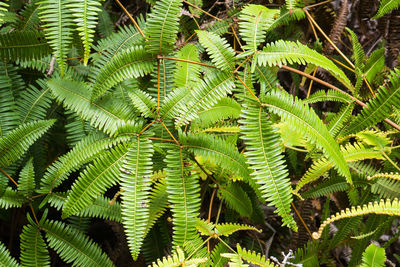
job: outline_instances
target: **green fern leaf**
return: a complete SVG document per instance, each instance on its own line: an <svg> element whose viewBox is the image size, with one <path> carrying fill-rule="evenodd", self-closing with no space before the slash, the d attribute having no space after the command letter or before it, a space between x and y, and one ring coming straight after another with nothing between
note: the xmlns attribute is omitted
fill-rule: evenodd
<svg viewBox="0 0 400 267"><path fill-rule="evenodd" d="M194 121L194 123L198 122L200 124L204 127L208 127L215 124L216 122L221 121L227 119L236 119L240 117L241 107L239 103L233 99L228 97L224 97L219 100L216 104L197 113L199 118Z"/></svg>
<svg viewBox="0 0 400 267"><path fill-rule="evenodd" d="M226 203L228 207L238 212L241 216L246 217L250 217L253 211L252 203L249 197L245 191L243 190L241 186L236 183L232 183L225 187L219 187L219 192L223 201L226 202Z"/></svg>
<svg viewBox="0 0 400 267"><path fill-rule="evenodd" d="M45 243L41 234L40 230L37 226L32 224L28 224L23 227L22 232L20 236L21 243L20 244L21 248L21 252L20 259L23 266L36 267L44 267L50 266L50 257Z"/></svg>
<svg viewBox="0 0 400 267"><path fill-rule="evenodd" d="M15 259L11 257L10 253L7 249L5 245L1 242L0 243L0 264L5 267L20 267L20 265ZM1 16L0 18L1 20Z"/></svg>
<svg viewBox="0 0 400 267"><path fill-rule="evenodd" d="M251 230L261 233L262 231L252 226L247 225L230 223L225 223L227 224L219 224L215 225L215 233L219 235L220 236L229 236L238 231Z"/></svg>
<svg viewBox="0 0 400 267"><path fill-rule="evenodd" d="M171 255L157 260L158 261L152 263L151 267L174 267L183 266L194 267L198 266L207 261L207 258L196 258L188 260L185 259L185 256L183 251L181 248L177 247L176 251Z"/></svg>
<svg viewBox="0 0 400 267"><path fill-rule="evenodd" d="M346 129L346 133L354 133L371 126L379 122L390 115L392 111L392 106L400 106L400 70L395 69L389 77L391 84L388 88L380 87L376 96L376 97L371 100L367 103L367 107L364 107L360 114L358 115Z"/></svg>
<svg viewBox="0 0 400 267"><path fill-rule="evenodd" d="M97 74L91 82L93 83L93 87L91 99L93 101L97 99L105 93L108 89L125 80L131 78L137 78L145 75L149 73L153 70L153 61L152 59L142 46L134 46L123 51L119 52L119 54L112 58L105 64L101 66L101 69L95 73Z"/></svg>
<svg viewBox="0 0 400 267"><path fill-rule="evenodd" d="M31 197L33 192L35 188L35 176L33 162L33 158L30 158L20 173L20 177L18 181L18 189L22 194L24 196L28 198Z"/></svg>
<svg viewBox="0 0 400 267"><path fill-rule="evenodd" d="M14 61L22 61L27 60L40 59L50 53L50 48L44 37L43 33L36 31L29 31L25 32L14 32L0 35L0 57L3 58Z"/></svg>
<svg viewBox="0 0 400 267"><path fill-rule="evenodd" d="M364 146L357 143L352 144L348 144L341 148L342 153L344 158L346 162L352 162L359 161L367 159L385 159L380 151L375 150L370 148L365 148ZM296 188L293 193L297 193L305 185L312 182L317 180L334 166L334 162L326 158L322 158L314 162L305 174L300 180L297 184Z"/></svg>
<svg viewBox="0 0 400 267"><path fill-rule="evenodd" d="M400 6L400 2L396 0L381 0L380 3L379 9L377 13L373 18L373 19L377 19L394 10L398 9Z"/></svg>
<svg viewBox="0 0 400 267"><path fill-rule="evenodd" d="M41 180L41 188L39 192L44 193L52 192L52 189L60 185L72 172L77 170L84 164L89 162L94 159L103 151L108 149L121 142L129 141L130 137L123 137L113 138L107 137L99 133L94 133L83 139L69 152L61 157L49 167Z"/></svg>
<svg viewBox="0 0 400 267"><path fill-rule="evenodd" d="M38 0L35 0L31 2L26 4L22 11L19 13L20 17L25 18L20 20L16 23L15 28L22 32L29 31L37 30L40 21L39 16L39 6L41 6L37 4Z"/></svg>
<svg viewBox="0 0 400 267"><path fill-rule="evenodd" d="M239 17L240 20L239 25L239 32L246 44L243 48L247 50L251 50L252 52L256 52L258 47L265 39L266 35L266 31L272 24L274 20L279 14L279 9L269 9L261 5L248 4L243 8Z"/></svg>
<svg viewBox="0 0 400 267"><path fill-rule="evenodd" d="M236 147L219 138L204 134L195 135L191 134L186 134L188 135L181 134L179 140L181 141L182 147L188 150L196 155L201 156L207 160L210 160L218 165L234 174L238 175L244 178L249 178L249 173L247 167L246 160L244 156L240 154Z"/></svg>
<svg viewBox="0 0 400 267"><path fill-rule="evenodd" d="M1 75L0 78L0 137L5 135L17 127L20 123L20 115L18 112L15 99L13 94L12 81L9 77Z"/></svg>
<svg viewBox="0 0 400 267"><path fill-rule="evenodd" d="M359 266L362 267L381 267L385 266L386 257L385 253L385 249L377 246L374 244L370 244L366 249L364 253L363 254L362 261L363 263Z"/></svg>
<svg viewBox="0 0 400 267"><path fill-rule="evenodd" d="M214 33L205 31L197 30L196 32L199 39L200 44L205 47L207 52L210 56L212 61L216 66L218 68L222 70L233 70L235 66L235 53L229 45L226 40L225 40Z"/></svg>
<svg viewBox="0 0 400 267"><path fill-rule="evenodd" d="M145 235L146 223L149 216L149 198L151 186L152 164L151 158L153 151L151 142L144 137L138 137L130 146L124 163L121 169L121 187L123 191L122 194L122 210L123 222L127 239L131 254L135 261L139 255L141 246L142 246Z"/></svg>
<svg viewBox="0 0 400 267"><path fill-rule="evenodd" d="M194 173L188 174L189 169L184 164L185 155L180 147L173 146L167 151L167 155L165 159L167 166L167 185L168 199L170 203L173 217L173 242L177 245L182 245L187 241L195 239L197 237L196 222L199 215L200 203L200 193L199 195L200 188L197 183L197 179L198 179Z"/></svg>
<svg viewBox="0 0 400 267"><path fill-rule="evenodd" d="M206 77L205 81L201 80L193 89L192 93L191 100L187 105L181 106L180 115L176 119L176 127L179 127L188 123L192 120L198 117L197 112L211 107L228 94L233 90L234 86L233 78L232 74L228 74L224 72L215 72Z"/></svg>
<svg viewBox="0 0 400 267"><path fill-rule="evenodd" d="M227 247L222 243L221 242L216 245L211 253L210 259L211 257L212 261L212 266L217 267L224 267L229 261L230 260L220 255L228 252L228 251Z"/></svg>
<svg viewBox="0 0 400 267"><path fill-rule="evenodd" d="M96 26L98 17L98 13L102 10L98 7L102 6L98 0L69 0L67 5L68 9L72 12L73 20L77 26L77 30L81 38L84 48L84 64L86 67L90 54L91 44L93 41Z"/></svg>
<svg viewBox="0 0 400 267"><path fill-rule="evenodd" d="M379 72L381 72L384 67L385 63L385 49L383 46L383 48L373 51L365 64L365 66L363 70L365 78L366 78L368 82L373 83L374 79Z"/></svg>
<svg viewBox="0 0 400 267"><path fill-rule="evenodd" d="M68 7L69 1L55 0L44 0L39 2L41 11L39 14L40 18L44 23L46 37L50 46L51 46L53 50L62 75L63 75L66 67L66 60L69 49L72 42L73 20L72 14Z"/></svg>
<svg viewBox="0 0 400 267"><path fill-rule="evenodd" d="M156 105L156 101L147 93L139 89L137 89L130 92L129 91L129 95L132 101L134 106L140 111L143 117L147 117L154 118L155 114L153 112L155 111Z"/></svg>
<svg viewBox="0 0 400 267"><path fill-rule="evenodd" d="M47 220L40 224L41 229L45 231L46 238L48 242L48 246L57 252L66 263L74 262L73 266L100 266L98 267L114 266L111 261L105 253L101 251L100 247L79 231L74 228L63 223L64 222Z"/></svg>
<svg viewBox="0 0 400 267"><path fill-rule="evenodd" d="M4 2L0 2L0 25L2 25L5 21L5 13L7 12L7 8L10 6L8 4Z"/></svg>
<svg viewBox="0 0 400 267"><path fill-rule="evenodd" d="M328 125L327 127L332 136L335 138L337 137L348 122L351 117L352 112L354 108L354 104L350 104L348 105L344 105L340 111L330 120Z"/></svg>
<svg viewBox="0 0 400 267"><path fill-rule="evenodd" d="M262 51L256 53L255 59L258 64L262 66L268 65L270 66L296 63L301 64L313 64L323 68L330 72L333 76L350 90L353 92L354 88L350 81L346 76L342 70L341 70L331 61L314 50L298 42L295 42L279 40L274 43L267 44Z"/></svg>
<svg viewBox="0 0 400 267"><path fill-rule="evenodd" d="M95 199L118 181L120 171L119 171L122 164L127 155L127 146L121 145L101 156L91 164L88 165L75 182L68 194L68 198L63 208L63 219L77 213L94 202Z"/></svg>
<svg viewBox="0 0 400 267"><path fill-rule="evenodd" d="M185 87L189 88L193 86L197 82L198 82L200 78L200 74L201 66L197 64L180 61L176 62L176 70L174 74L175 84L178 87ZM183 60L196 62L200 62L198 51L196 46L192 44L187 44L180 49L177 54L176 57Z"/></svg>
<svg viewBox="0 0 400 267"><path fill-rule="evenodd" d="M162 55L170 53L172 49L175 42L179 27L180 8L182 4L182 0L161 0L156 2L155 6L153 7L152 12L148 17L147 23L145 31L145 35L148 37L148 41L146 43L146 51L148 51L155 54Z"/></svg>
<svg viewBox="0 0 400 267"><path fill-rule="evenodd" d="M55 120L44 120L40 121L37 121L20 125L20 126L6 135L7 136L0 137L0 167L7 167L20 158L37 139L41 136L54 124Z"/></svg>
<svg viewBox="0 0 400 267"><path fill-rule="evenodd" d="M240 257L244 260L250 263L254 264L258 266L265 267L273 267L277 266L272 262L267 259L262 255L259 253L247 250L244 248L242 248L238 243L237 245L237 252Z"/></svg>
<svg viewBox="0 0 400 267"><path fill-rule="evenodd" d="M22 207L23 203L27 200L26 199L20 192L13 190L9 187L7 187L4 192L0 198L0 208L7 210L7 209L12 208Z"/></svg>
<svg viewBox="0 0 400 267"><path fill-rule="evenodd" d="M288 123L288 126L293 128L297 132L307 138L307 140L315 145L325 153L329 160L333 161L336 169L345 177L350 184L352 183L349 169L338 145L333 138L326 127L318 117L312 108L311 109L300 100L291 96L287 93L276 90L267 95L264 100L267 103L263 105L269 108L270 111L280 115L282 119Z"/></svg>
<svg viewBox="0 0 400 267"><path fill-rule="evenodd" d="M171 119L179 115L180 110L182 110L185 104L189 102L191 95L190 89L186 87L181 87L176 89L167 95L167 96L164 100L162 105L160 109L160 112L161 118L166 119Z"/></svg>
<svg viewBox="0 0 400 267"><path fill-rule="evenodd" d="M47 110L49 109L52 102L50 90L46 85L44 80L38 80L36 81L42 89L42 90L37 89L34 85L30 85L21 95L21 97L17 103L19 112L21 117L21 123L24 123L37 120L45 119L47 114Z"/></svg>
<svg viewBox="0 0 400 267"><path fill-rule="evenodd" d="M150 194L149 204L149 212L148 221L146 224L145 237L152 227L165 211L168 205L168 201L167 186L164 179L160 182L155 184Z"/></svg>
<svg viewBox="0 0 400 267"><path fill-rule="evenodd" d="M292 201L290 182L281 150L281 143L280 136L272 126L271 122L267 119L267 115L262 108L250 105L246 105L242 112L241 128L243 134L241 137L245 142L247 146L246 153L250 166L249 168L255 171L251 174L255 180L257 184L261 185L260 189L264 199L277 208L276 212L283 218L283 225L287 225L294 229L298 229L293 217L290 213L290 204Z"/></svg>
<svg viewBox="0 0 400 267"><path fill-rule="evenodd" d="M341 92L335 90L329 89L327 91L323 90L320 90L314 93L309 97L308 98L303 100L304 102L309 104L318 102L331 101L335 101L349 104L353 102L353 100L347 95Z"/></svg>
<svg viewBox="0 0 400 267"><path fill-rule="evenodd" d="M70 80L52 79L47 82L48 85L58 101L63 102L66 107L76 112L82 119L90 121L90 124L99 129L111 135L114 135L118 133L118 128L127 125L135 125L134 119L136 118L129 106L125 106L117 105L118 100L109 95L93 103L90 100L90 91L85 83ZM140 124L136 130L140 131Z"/></svg>

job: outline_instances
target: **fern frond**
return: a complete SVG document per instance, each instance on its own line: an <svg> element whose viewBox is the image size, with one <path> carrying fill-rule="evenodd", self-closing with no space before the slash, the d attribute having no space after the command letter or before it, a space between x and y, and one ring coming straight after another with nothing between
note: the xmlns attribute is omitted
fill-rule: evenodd
<svg viewBox="0 0 400 267"><path fill-rule="evenodd" d="M383 179L379 179L378 181L371 186L371 192L375 194L377 194L382 198L389 198L394 199L392 198L400 197L400 184L399 182L395 180Z"/></svg>
<svg viewBox="0 0 400 267"><path fill-rule="evenodd" d="M4 168L10 165L21 157L36 140L41 136L54 124L55 120L41 120L20 125L20 126L6 135L0 138L0 167Z"/></svg>
<svg viewBox="0 0 400 267"><path fill-rule="evenodd" d="M315 113L313 109L311 109L296 97L294 98L287 93L276 90L270 93L262 100L267 103L262 105L265 106L271 111L281 116L281 119L287 122L290 128L291 127L300 134L305 136L307 140L315 145L325 153L329 159L333 161L336 169L338 170L340 174L344 175L349 183L351 183L351 178L349 169L338 145L331 135L326 127Z"/></svg>
<svg viewBox="0 0 400 267"><path fill-rule="evenodd" d="M371 18L376 19L377 19L384 16L384 15L389 13L390 12L399 8L400 6L400 2L396 0L381 0L380 3L379 9L374 17Z"/></svg>
<svg viewBox="0 0 400 267"><path fill-rule="evenodd" d="M140 111L143 117L147 117L154 118L155 114L153 112L155 111L156 105L156 100L152 98L149 94L139 89L129 91L129 95L132 101L134 106Z"/></svg>
<svg viewBox="0 0 400 267"><path fill-rule="evenodd" d="M60 66L61 75L63 75L66 67L66 60L69 49L72 42L73 20L72 14L68 7L69 1L55 0L44 0L39 2L41 10L39 14L40 18L44 23L46 37L49 44L52 48L56 57L59 68Z"/></svg>
<svg viewBox="0 0 400 267"><path fill-rule="evenodd" d="M200 188L197 184L197 179L198 179L194 173L188 174L188 167L186 167L184 163L185 157L182 150L180 147L173 146L168 149L165 160L167 165L167 185L168 199L170 203L173 217L173 242L177 245L182 245L187 241L195 239L197 236L196 225L196 221L199 215L200 201L200 193L199 195Z"/></svg>
<svg viewBox="0 0 400 267"><path fill-rule="evenodd" d="M161 117L165 119L170 119L175 117L178 116L180 111L186 103L188 103L191 97L191 93L189 88L185 87L181 87L176 89L167 95L167 96L164 100L162 106L161 104L160 113Z"/></svg>
<svg viewBox="0 0 400 267"><path fill-rule="evenodd" d="M40 20L39 17L39 6L41 6L37 4L38 0L35 0L31 2L26 4L23 9L19 14L24 19L18 20L15 26L15 28L22 32L29 31L37 30L39 25Z"/></svg>
<svg viewBox="0 0 400 267"><path fill-rule="evenodd" d="M214 33L200 30L196 31L200 44L205 48L210 57L212 62L214 63L216 67L222 70L233 70L235 66L235 53L226 40L219 36Z"/></svg>
<svg viewBox="0 0 400 267"><path fill-rule="evenodd" d="M252 203L249 197L245 191L243 190L241 186L236 183L232 183L225 187L219 187L219 192L223 201L226 202L226 203L228 207L238 212L241 216L246 217L250 217L253 211Z"/></svg>
<svg viewBox="0 0 400 267"><path fill-rule="evenodd" d="M329 122L328 126L327 127L329 131L333 137L337 137L339 134L351 117L352 112L354 108L354 104L350 104L348 105L344 105L341 110L337 113L335 115Z"/></svg>
<svg viewBox="0 0 400 267"><path fill-rule="evenodd" d="M129 106L125 106L117 105L117 99L113 99L112 95L109 95L93 103L90 100L90 92L88 86L81 82L63 79L64 80L56 79L52 79L47 82L48 85L58 101L63 102L66 107L74 111L85 120L90 121L91 125L111 135L114 135L118 133L118 128L125 125L135 125L134 118L135 120L135 115L132 111ZM140 131L140 128L139 124L137 130Z"/></svg>
<svg viewBox="0 0 400 267"><path fill-rule="evenodd" d="M50 53L50 49L49 45L46 41L43 33L36 31L28 31L26 32L14 32L0 35L0 57L3 58L14 61L40 59Z"/></svg>
<svg viewBox="0 0 400 267"><path fill-rule="evenodd" d="M66 263L74 262L73 266L100 266L98 267L114 266L111 261L105 253L101 251L100 247L79 231L72 227L67 225L63 222L46 220L40 224L41 229L45 231L45 235L48 242L48 246L57 252Z"/></svg>
<svg viewBox="0 0 400 267"><path fill-rule="evenodd" d="M46 85L44 80L37 80L37 83L41 86L42 90L37 89L34 85L30 85L29 88L22 93L21 97L17 103L19 112L21 117L21 123L25 123L31 121L45 119L47 111L50 107L52 101L51 97L50 90Z"/></svg>
<svg viewBox="0 0 400 267"><path fill-rule="evenodd" d="M0 263L2 266L9 267L19 267L21 266L15 259L11 257L10 253L7 249L5 245L1 242L0 243ZM1 16L0 18L1 20Z"/></svg>
<svg viewBox="0 0 400 267"><path fill-rule="evenodd" d="M379 179L379 178L395 180L400 181L400 174L398 173L380 173L367 177L368 180Z"/></svg>
<svg viewBox="0 0 400 267"><path fill-rule="evenodd" d="M255 59L258 64L262 66L268 65L270 66L295 63L302 64L313 64L323 68L330 72L333 76L350 90L353 92L354 88L350 81L347 77L342 70L341 70L330 60L317 52L298 42L286 41L280 40L273 43L267 44L262 51L256 53Z"/></svg>
<svg viewBox="0 0 400 267"><path fill-rule="evenodd" d="M351 29L347 28L345 29L350 33L352 41L353 49L353 55L355 62L356 69L357 68L361 70L364 66L363 62L365 58L365 54L364 50L362 46L358 40L357 36Z"/></svg>
<svg viewBox="0 0 400 267"><path fill-rule="evenodd" d="M309 104L318 102L331 101L335 101L349 104L353 102L353 100L347 95L341 92L331 89L326 90L328 91L322 90L320 90L314 93L309 97L308 98L303 100L305 103Z"/></svg>
<svg viewBox="0 0 400 267"><path fill-rule="evenodd" d="M243 134L241 137L245 142L247 146L246 154L250 168L255 171L251 174L260 188L264 199L277 208L276 212L283 218L283 225L287 225L294 229L298 229L293 217L290 213L290 204L292 201L290 182L286 166L281 151L281 143L280 136L273 127L262 107L253 106L250 104L244 106L242 112L241 129Z"/></svg>
<svg viewBox="0 0 400 267"><path fill-rule="evenodd" d="M371 126L379 122L385 118L389 117L392 111L392 106L400 106L400 70L395 69L389 77L391 83L388 88L381 86L378 90L376 97L371 100L367 103L367 107L364 107L360 114L358 115L346 129L346 133L354 133Z"/></svg>
<svg viewBox="0 0 400 267"><path fill-rule="evenodd" d="M17 127L20 123L20 115L17 110L16 101L14 97L12 85L12 80L7 76L0 75L0 137L5 135Z"/></svg>
<svg viewBox="0 0 400 267"><path fill-rule="evenodd" d="M265 39L266 35L266 31L271 25L278 14L280 9L268 9L267 7L260 5L249 4L244 7L241 11L239 18L240 19L239 26L239 32L246 44L243 48L247 50L251 50L252 52L256 52L259 46Z"/></svg>
<svg viewBox="0 0 400 267"><path fill-rule="evenodd" d="M273 267L278 266L272 262L259 253L257 253L253 251L247 250L244 248L242 248L238 243L237 246L237 254L244 260L252 264L263 267Z"/></svg>
<svg viewBox="0 0 400 267"><path fill-rule="evenodd" d="M79 143L75 145L73 149L61 157L49 167L41 180L41 186L40 193L47 193L59 185L67 178L70 173L79 169L83 164L87 163L96 158L99 153L116 145L121 142L128 141L131 137L125 137L111 138L99 133L94 133L83 139Z"/></svg>
<svg viewBox="0 0 400 267"><path fill-rule="evenodd" d="M191 101L186 105L181 107L180 114L176 119L176 127L179 127L188 123L195 118L197 118L197 112L211 107L228 94L234 89L233 74L228 74L224 72L214 72L208 76L204 81L202 80L194 87L192 92Z"/></svg>
<svg viewBox="0 0 400 267"><path fill-rule="evenodd" d="M312 235L314 239L319 239L325 227L331 223L341 219L348 218L370 214L386 215L395 216L400 216L400 203L397 198L392 201L388 198L385 202L382 198L379 203L377 202L372 203L371 201L368 205L363 205L362 207L358 206L356 207L352 206L351 209L347 208L347 209L337 213L326 220L321 224L319 230Z"/></svg>
<svg viewBox="0 0 400 267"><path fill-rule="evenodd" d="M10 6L8 4L4 2L0 2L0 25L2 25L5 21L5 13L7 12L7 8Z"/></svg>
<svg viewBox="0 0 400 267"><path fill-rule="evenodd" d="M384 159L381 152L370 148L365 148L364 146L357 143L352 144L348 144L341 148L342 153L344 158L346 162L352 162L359 161L367 159ZM334 161L323 158L314 162L297 184L296 188L293 193L298 193L301 188L305 185L312 182L317 180L334 166Z"/></svg>
<svg viewBox="0 0 400 267"><path fill-rule="evenodd" d="M22 207L22 205L26 200L26 199L20 192L13 190L9 187L7 187L4 192L0 198L0 208L7 210L7 209L11 208Z"/></svg>
<svg viewBox="0 0 400 267"><path fill-rule="evenodd" d="M101 69L95 69L95 75L91 81L93 85L91 100L94 101L104 94L107 90L119 83L127 79L140 77L150 73L153 69L153 65L154 61L152 59L142 46L134 46L132 47L120 52L105 64L101 66Z"/></svg>
<svg viewBox="0 0 400 267"><path fill-rule="evenodd" d="M228 252L228 251L227 247L222 243L221 242L217 244L212 251L210 257L212 261L212 266L217 267L224 267L229 261L230 260L226 258L221 255Z"/></svg>
<svg viewBox="0 0 400 267"><path fill-rule="evenodd" d="M249 225L230 223L225 223L223 224L219 224L215 225L215 233L220 236L229 236L238 231L251 230L261 233L263 231Z"/></svg>
<svg viewBox="0 0 400 267"><path fill-rule="evenodd" d="M168 205L168 201L167 186L164 179L162 181L155 184L151 192L150 191L149 206L149 212L148 221L146 224L145 236L149 232L152 227L161 216L162 216L166 209Z"/></svg>
<svg viewBox="0 0 400 267"><path fill-rule="evenodd" d="M67 6L72 13L73 21L75 22L76 28L81 38L84 49L84 65L86 66L89 58L91 46L93 40L99 12L102 10L99 8L101 5L99 0L69 0Z"/></svg>
<svg viewBox="0 0 400 267"><path fill-rule="evenodd" d="M152 164L151 156L153 152L152 143L144 137L139 137L131 143L124 163L121 169L121 187L123 191L121 196L122 200L122 210L123 222L127 239L131 254L135 261L139 255L140 251L145 235L146 224L149 216L149 198L151 186Z"/></svg>
<svg viewBox="0 0 400 267"><path fill-rule="evenodd" d="M383 46L383 48L373 51L365 64L363 71L366 78L368 82L373 83L374 79L379 72L381 72L384 67L385 63L385 49Z"/></svg>
<svg viewBox="0 0 400 267"><path fill-rule="evenodd" d="M23 168L20 173L20 177L18 180L18 191L20 191L23 196L28 197L26 198L31 197L33 192L35 188L35 176L33 162L33 158L30 158L26 164Z"/></svg>
<svg viewBox="0 0 400 267"><path fill-rule="evenodd" d="M183 266L194 267L198 266L202 263L206 262L208 258L199 258L195 259L185 260L185 256L183 250L179 247L178 246L176 250L172 255L157 260L157 261L152 263L151 267L174 267Z"/></svg>
<svg viewBox="0 0 400 267"><path fill-rule="evenodd" d="M363 254L362 261L363 263L359 266L362 267L373 267L371 266L377 267L381 267L385 266L386 257L385 253L385 249L377 246L374 244L370 244L366 249Z"/></svg>
<svg viewBox="0 0 400 267"><path fill-rule="evenodd" d="M145 31L145 35L148 37L148 41L146 43L146 51L156 54L161 55L170 53L176 40L179 27L179 18L181 9L180 8L182 4L182 0L161 0L157 1L150 14L148 17L147 23Z"/></svg>
<svg viewBox="0 0 400 267"><path fill-rule="evenodd" d="M175 85L178 87L184 87L191 88L194 84L199 81L200 75L201 66L197 64L179 61L176 64L176 70L174 74ZM198 51L197 47L192 44L187 44L180 49L177 54L176 57L180 59L197 62L200 62Z"/></svg>
<svg viewBox="0 0 400 267"><path fill-rule="evenodd" d="M226 169L230 172L245 178L249 178L249 173L248 171L245 157L241 154L239 152L236 147L219 138L204 134L195 135L187 133L187 135L181 134L179 139L181 142L183 148L187 149L191 152L213 162L217 164L222 168Z"/></svg>
<svg viewBox="0 0 400 267"><path fill-rule="evenodd" d="M219 100L216 104L208 108L198 112L198 119L195 120L194 123L199 122L203 127L207 127L215 124L216 122L227 119L236 119L240 117L241 110L241 106L237 101L232 98L224 97Z"/></svg>
<svg viewBox="0 0 400 267"><path fill-rule="evenodd" d="M127 155L128 148L124 145L120 145L102 155L91 164L88 165L84 171L82 171L80 175L74 183L68 194L68 198L63 208L63 218L65 218L76 214L83 209L93 203L95 199L118 181L121 166Z"/></svg>
<svg viewBox="0 0 400 267"><path fill-rule="evenodd" d="M319 247L317 242L307 242L307 244L300 248L295 252L295 258L294 263L302 264L303 267L311 267L318 266L319 264L319 257L318 253L319 251Z"/></svg>
<svg viewBox="0 0 400 267"><path fill-rule="evenodd" d="M45 267L50 266L50 257L45 243L41 234L40 230L37 226L32 224L28 224L23 227L22 232L20 236L20 241L21 253L20 257L21 263L24 266L41 267Z"/></svg>

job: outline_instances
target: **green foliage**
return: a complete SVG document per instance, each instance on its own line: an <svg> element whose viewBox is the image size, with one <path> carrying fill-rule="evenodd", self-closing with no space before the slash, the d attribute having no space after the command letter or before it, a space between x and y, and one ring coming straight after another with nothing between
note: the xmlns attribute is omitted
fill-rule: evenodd
<svg viewBox="0 0 400 267"><path fill-rule="evenodd" d="M278 265L329 266L340 264L331 251L343 246L351 247L350 266L357 266L363 260L367 266L385 259L381 248L366 247L385 233L391 238L383 247L392 252L391 245L398 235L389 231L399 211L400 184L399 177L399 69L390 70L385 65L385 56L394 52L390 34L371 43L357 34L365 31L365 18L358 17L360 30L354 31L354 15L349 14L347 38L342 38L341 54L321 55L322 43L315 34L319 27L308 27L313 20L326 30L324 18L332 15L327 3L304 2L295 0L274 1L280 5L253 4L249 1L162 0L124 6L123 1L74 0L0 1L0 206L0 219L13 230L1 239L9 244L0 244L0 265L20 266L10 255L18 255L22 266L117 266L126 261L124 250L128 251L135 265L149 264L154 261L153 266L274 266ZM398 4L384 0L377 17L396 9ZM322 227L313 235L321 240L306 243L308 235L320 222ZM333 232L324 230L333 221L338 230ZM330 217L331 211L346 209Z"/></svg>
<svg viewBox="0 0 400 267"><path fill-rule="evenodd" d="M384 249L379 247L374 244L370 244L367 248L363 254L362 262L363 260L363 262L361 266L364 267L368 267L373 266L375 267L384 266L386 259L385 251Z"/></svg>
<svg viewBox="0 0 400 267"><path fill-rule="evenodd" d="M394 0L381 0L380 3L379 9L377 13L373 18L375 18L376 19L381 17L390 12L399 8L400 4L398 1Z"/></svg>

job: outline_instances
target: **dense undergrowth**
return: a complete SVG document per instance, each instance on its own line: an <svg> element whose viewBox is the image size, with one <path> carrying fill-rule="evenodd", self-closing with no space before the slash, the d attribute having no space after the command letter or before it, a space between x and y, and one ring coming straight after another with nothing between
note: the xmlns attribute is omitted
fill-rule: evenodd
<svg viewBox="0 0 400 267"><path fill-rule="evenodd" d="M0 2L0 216L0 265L7 266L300 266L379 266L400 264L399 238L400 192L400 69L396 68L400 49L399 0L337 1L299 0L273 1L222 1L188 0L132 1L70 0L10 0Z"/></svg>

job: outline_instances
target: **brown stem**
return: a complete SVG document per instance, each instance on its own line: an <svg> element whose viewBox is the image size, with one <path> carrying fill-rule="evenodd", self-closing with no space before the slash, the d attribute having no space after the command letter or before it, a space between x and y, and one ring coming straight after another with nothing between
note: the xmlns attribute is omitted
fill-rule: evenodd
<svg viewBox="0 0 400 267"><path fill-rule="evenodd" d="M211 14L197 6L185 0L183 0L183 2L194 8L199 10L205 14L219 21L223 20Z"/></svg>
<svg viewBox="0 0 400 267"><path fill-rule="evenodd" d="M36 214L34 210L31 202L30 201L29 205L33 215L35 221L38 226L39 228L40 226L39 222L36 216Z"/></svg>
<svg viewBox="0 0 400 267"><path fill-rule="evenodd" d="M161 121L159 121L166 130L171 137L174 141L176 144L181 145L179 143L169 130L164 123L160 120Z"/></svg>
<svg viewBox="0 0 400 267"><path fill-rule="evenodd" d="M146 39L144 34L143 32L135 20L130 14L127 10L122 4L119 0L115 0L117 3L121 8L124 12L129 18L137 29L138 29L139 33Z"/></svg>
<svg viewBox="0 0 400 267"><path fill-rule="evenodd" d="M6 172L1 168L0 167L0 171L6 176L18 187L18 185L16 181Z"/></svg>
<svg viewBox="0 0 400 267"><path fill-rule="evenodd" d="M295 212L299 218L301 222L305 228L309 235L312 240L312 234L308 227L304 221L302 217L294 205L292 201L291 204L291 205Z"/></svg>

